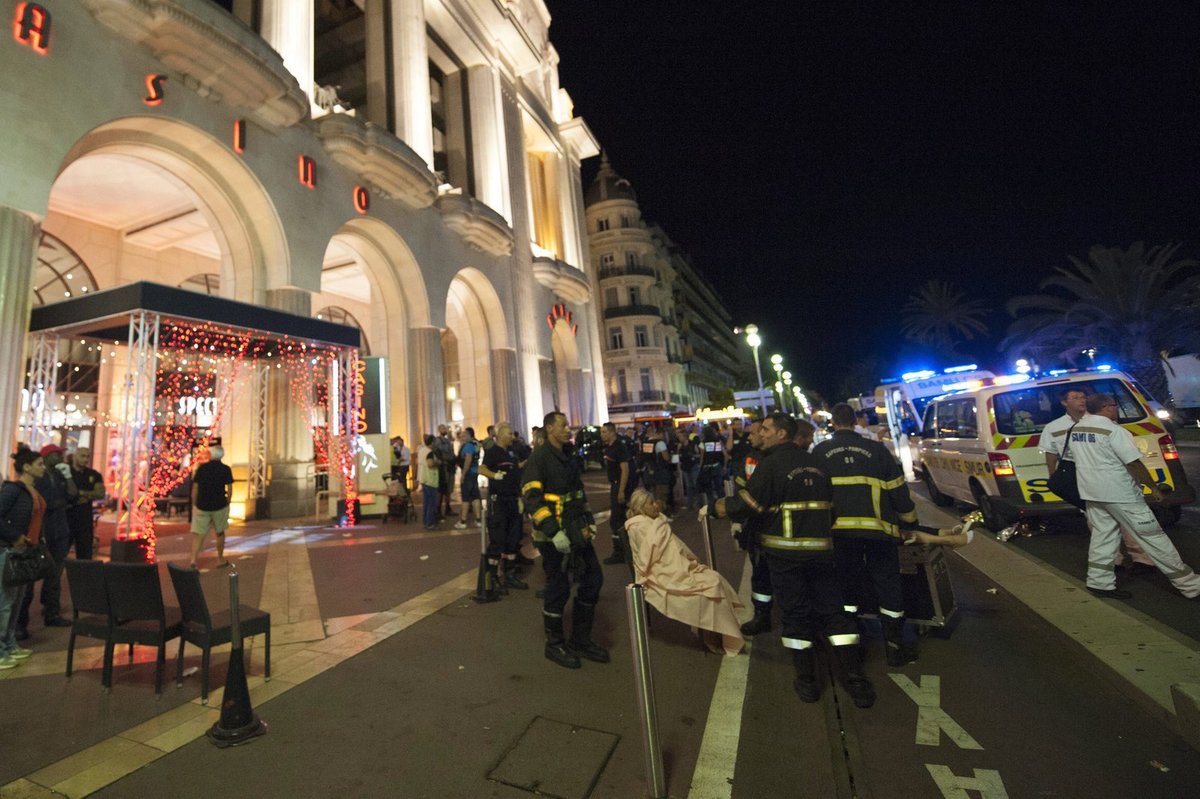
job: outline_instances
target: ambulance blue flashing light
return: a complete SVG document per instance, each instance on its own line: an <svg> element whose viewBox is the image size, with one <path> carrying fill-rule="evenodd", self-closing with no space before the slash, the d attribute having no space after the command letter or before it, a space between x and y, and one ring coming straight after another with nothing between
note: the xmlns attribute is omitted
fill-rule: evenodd
<svg viewBox="0 0 1200 799"><path fill-rule="evenodd" d="M1114 368L1108 364L1102 364L1095 367L1096 371L1107 372L1112 370Z"/></svg>
<svg viewBox="0 0 1200 799"><path fill-rule="evenodd" d="M1047 371L1047 375L1053 377L1061 376L1069 373L1073 370L1063 369L1055 369Z"/></svg>
<svg viewBox="0 0 1200 799"><path fill-rule="evenodd" d="M978 368L977 364L967 364L947 368L943 370L945 374L952 374L966 372L976 371Z"/></svg>
<svg viewBox="0 0 1200 799"><path fill-rule="evenodd" d="M923 370L919 371L903 373L901 377L904 382L911 382L928 379L934 377L937 373L932 370Z"/></svg>

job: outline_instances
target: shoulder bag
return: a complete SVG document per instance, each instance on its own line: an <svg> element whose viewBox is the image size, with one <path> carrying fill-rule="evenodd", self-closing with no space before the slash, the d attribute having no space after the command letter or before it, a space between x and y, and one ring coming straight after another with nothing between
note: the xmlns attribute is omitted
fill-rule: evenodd
<svg viewBox="0 0 1200 799"><path fill-rule="evenodd" d="M1071 433L1076 425L1074 423L1067 432L1062 453L1058 460L1055 471L1048 478L1047 485L1052 492L1063 500L1081 509L1085 509L1087 503L1080 497L1077 481L1076 465L1073 461L1067 460L1071 438Z"/></svg>

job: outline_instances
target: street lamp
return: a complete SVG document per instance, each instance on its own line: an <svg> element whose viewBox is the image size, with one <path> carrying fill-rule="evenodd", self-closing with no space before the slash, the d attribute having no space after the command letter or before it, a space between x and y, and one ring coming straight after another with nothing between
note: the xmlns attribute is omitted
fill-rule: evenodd
<svg viewBox="0 0 1200 799"><path fill-rule="evenodd" d="M735 334L745 333L747 344L752 348L758 383L758 392L760 408L763 418L767 416L763 382L758 350L763 340L758 336L758 327L754 324L750 324L742 328L734 328Z"/></svg>
<svg viewBox="0 0 1200 799"><path fill-rule="evenodd" d="M811 411L808 405L807 400L802 393L801 388L797 385L792 389L798 412L802 409L806 415L811 415Z"/></svg>
<svg viewBox="0 0 1200 799"><path fill-rule="evenodd" d="M790 389L791 389L793 383L792 378L790 371L784 371L782 374L784 384L787 389L787 394L791 393ZM790 399L787 404L790 405Z"/></svg>

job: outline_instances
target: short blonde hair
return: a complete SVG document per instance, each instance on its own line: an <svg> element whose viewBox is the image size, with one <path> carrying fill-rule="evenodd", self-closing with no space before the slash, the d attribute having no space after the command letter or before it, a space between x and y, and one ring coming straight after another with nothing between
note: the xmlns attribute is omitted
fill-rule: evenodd
<svg viewBox="0 0 1200 799"><path fill-rule="evenodd" d="M655 499L652 493L640 488L634 491L630 497L628 503L628 508L630 512L636 515L644 515L644 509Z"/></svg>

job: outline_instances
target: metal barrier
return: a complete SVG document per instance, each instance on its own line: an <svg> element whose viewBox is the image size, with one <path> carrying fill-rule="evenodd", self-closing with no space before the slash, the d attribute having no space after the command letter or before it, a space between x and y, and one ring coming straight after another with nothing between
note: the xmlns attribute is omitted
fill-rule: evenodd
<svg viewBox="0 0 1200 799"><path fill-rule="evenodd" d="M715 559L715 552L710 525L710 518L706 513L702 518L702 536L709 567L714 570L718 569Z"/></svg>
<svg viewBox="0 0 1200 799"><path fill-rule="evenodd" d="M658 727L658 721L646 623L646 610L643 587L636 582L626 586L627 609L639 715L643 733L643 750L648 796L652 799L665 799L667 795Z"/></svg>

